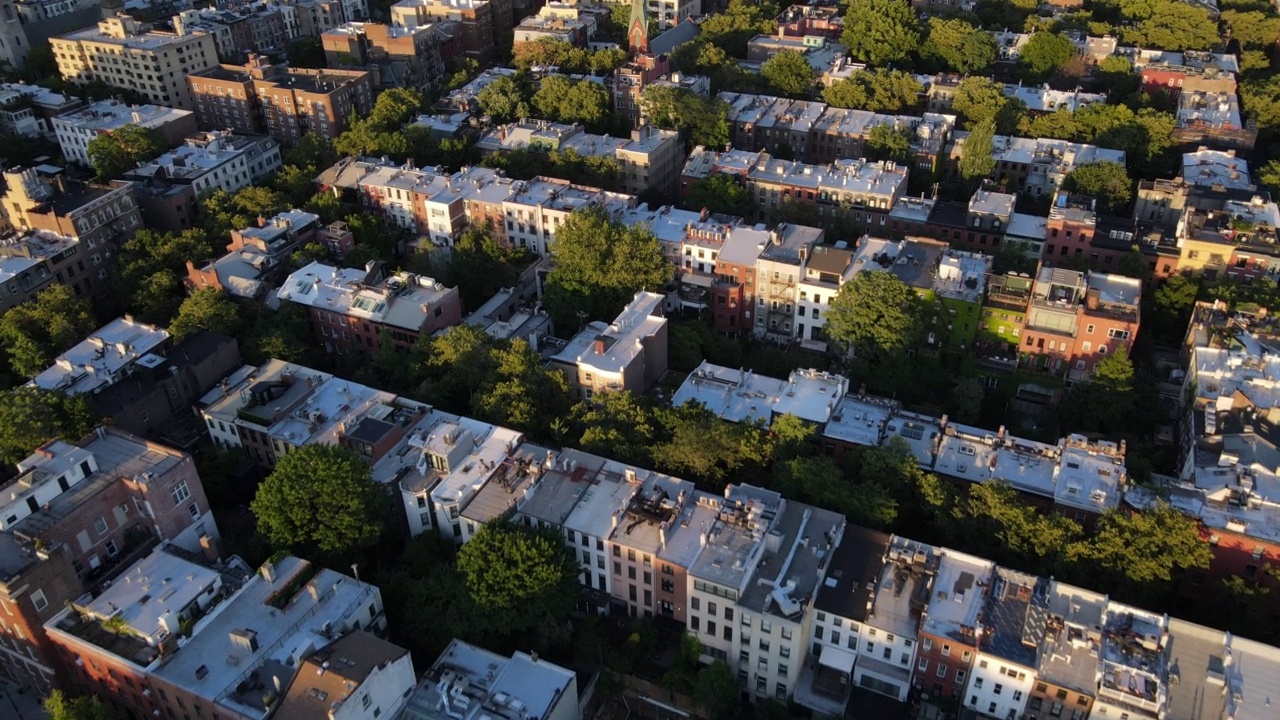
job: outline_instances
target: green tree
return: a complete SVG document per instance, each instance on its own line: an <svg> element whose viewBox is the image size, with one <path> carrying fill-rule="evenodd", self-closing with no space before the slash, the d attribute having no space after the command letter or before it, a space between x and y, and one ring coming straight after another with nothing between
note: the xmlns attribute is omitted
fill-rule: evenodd
<svg viewBox="0 0 1280 720"><path fill-rule="evenodd" d="M82 340L98 327L88 302L77 297L69 285L53 284L38 293L34 299L10 308L0 318L0 343L8 357L9 363L15 374L25 378L33 377L51 366L56 356Z"/></svg>
<svg viewBox="0 0 1280 720"><path fill-rule="evenodd" d="M952 108L962 119L967 127L971 129L982 122L991 121L995 122L995 131L1001 134L1011 134L1018 126L1019 122L1025 113L1025 105L1020 100L1007 98L1004 94L1002 85L984 77L968 77L963 80L957 88Z"/></svg>
<svg viewBox="0 0 1280 720"><path fill-rule="evenodd" d="M816 74L803 55L795 51L783 50L764 62L759 72L776 92L787 97L802 98L807 96L816 81Z"/></svg>
<svg viewBox="0 0 1280 720"><path fill-rule="evenodd" d="M286 56L290 67L313 68L323 69L327 67L325 53L320 37L300 37L288 44L286 48Z"/></svg>
<svg viewBox="0 0 1280 720"><path fill-rule="evenodd" d="M35 448L52 439L59 438L74 443L91 432L97 423L88 398L84 394L69 395L28 386L21 386L4 391L0 396L0 462L6 470L32 453Z"/></svg>
<svg viewBox="0 0 1280 720"><path fill-rule="evenodd" d="M971 483L953 508L955 544L1004 564L1039 568L1047 574L1055 573L1072 557L1068 547L1082 537L1082 530L1078 524L1062 515L1042 513L1022 500L1008 483L1001 481L988 481L980 483Z"/></svg>
<svg viewBox="0 0 1280 720"><path fill-rule="evenodd" d="M653 123L662 128L679 130L685 133L690 143L713 149L721 148L729 143L728 104L717 98L706 98L686 88L664 85L648 85L642 92L640 101L643 114Z"/></svg>
<svg viewBox="0 0 1280 720"><path fill-rule="evenodd" d="M455 242L449 258L449 284L458 286L464 308L477 308L503 288L513 287L516 283L521 269L529 264L532 258L526 250L505 247L494 238L490 228L474 225L470 225Z"/></svg>
<svg viewBox="0 0 1280 720"><path fill-rule="evenodd" d="M532 529L504 519L487 522L458 552L457 565L472 601L486 614L493 627L504 633L517 633L537 627L547 622L566 622L576 602L579 592L577 564L559 533L546 528Z"/></svg>
<svg viewBox="0 0 1280 720"><path fill-rule="evenodd" d="M182 303L168 328L174 342L179 342L197 330L205 330L235 337L240 331L242 324L238 306L234 300L221 291L211 288L203 288L195 291Z"/></svg>
<svg viewBox="0 0 1280 720"><path fill-rule="evenodd" d="M606 456L634 465L646 466L651 464L650 449L660 431L653 407L644 399L625 391L597 393L588 401L579 402L572 408L570 421L578 438L577 446L588 452Z"/></svg>
<svg viewBox="0 0 1280 720"><path fill-rule="evenodd" d="M705 178L700 179L690 184L686 206L694 210L700 210L704 208L713 213L720 213L740 217L750 217L753 208L750 193L733 175L718 173Z"/></svg>
<svg viewBox="0 0 1280 720"><path fill-rule="evenodd" d="M1100 161L1079 165L1064 178L1062 185L1065 190L1091 196L1097 199L1101 208L1110 213L1124 214L1132 197L1133 182L1122 164L1108 161Z"/></svg>
<svg viewBox="0 0 1280 720"><path fill-rule="evenodd" d="M1179 275L1175 275L1164 280L1154 292L1150 318L1151 329L1162 345L1175 346L1180 343L1187 328L1192 310L1199 290L1198 284L1192 279ZM1147 332L1145 323L1142 331Z"/></svg>
<svg viewBox="0 0 1280 720"><path fill-rule="evenodd" d="M89 141L86 150L87 156L98 180L102 182L118 178L126 172L135 168L140 164L162 154L168 147L166 141L160 133L152 129L130 124L113 131L97 135Z"/></svg>
<svg viewBox="0 0 1280 720"><path fill-rule="evenodd" d="M887 487L869 473L864 474L859 482L851 482L831 458L821 455L794 458L775 465L774 478L775 488L789 498L793 498L844 514L852 523L884 530L897 518L897 503Z"/></svg>
<svg viewBox="0 0 1280 720"><path fill-rule="evenodd" d="M1117 55L1112 55L1103 59L1096 68L1096 76L1098 80L1099 86L1106 89L1111 99L1122 98L1130 95L1138 91L1140 84L1140 78L1134 71L1133 63L1127 58Z"/></svg>
<svg viewBox="0 0 1280 720"><path fill-rule="evenodd" d="M695 700L699 703L710 720L730 720L737 715L739 708L739 686L732 669L724 660L715 660L712 664L699 672L693 694Z"/></svg>
<svg viewBox="0 0 1280 720"><path fill-rule="evenodd" d="M769 431L772 443L772 459L776 463L796 458L810 453L814 448L814 441L817 435L817 429L813 424L790 414L784 414L775 418L770 425Z"/></svg>
<svg viewBox="0 0 1280 720"><path fill-rule="evenodd" d="M177 312L186 295L183 280L187 275L185 264L188 260L198 268L214 255L215 249L207 234L202 229L192 228L179 234L145 229L140 230L131 238L125 241L111 270L111 282L108 289L113 312L131 312L140 321L166 326Z"/></svg>
<svg viewBox="0 0 1280 720"><path fill-rule="evenodd" d="M823 101L836 107L869 110L873 112L892 113L907 112L918 105L924 87L909 73L895 70L867 70L856 73L825 88L822 95Z"/></svg>
<svg viewBox="0 0 1280 720"><path fill-rule="evenodd" d="M981 418L983 402L985 398L985 391L981 383L977 378L970 377L960 379L956 384L951 393L952 406L952 416L960 422L975 423Z"/></svg>
<svg viewBox="0 0 1280 720"><path fill-rule="evenodd" d="M739 475L746 470L756 468L763 464L768 454L767 439L763 430L755 426L726 422L696 402L675 407L659 409L657 415L667 438L651 447L652 455L657 467L673 474L700 480L709 488L722 489L731 475Z"/></svg>
<svg viewBox="0 0 1280 720"><path fill-rule="evenodd" d="M567 381L559 371L545 367L541 359L525 340L521 339L498 345L491 354L493 371L485 380L471 402L471 411L476 417L495 424L518 429L535 437L544 437L553 419L564 416L569 408Z"/></svg>
<svg viewBox="0 0 1280 720"><path fill-rule="evenodd" d="M261 484L250 507L257 520L260 532L274 545L299 552L318 551L327 555L342 556L371 547L378 541L390 502L386 489L372 481L368 464L362 456L341 446L312 444L293 450L281 458L272 472Z"/></svg>
<svg viewBox="0 0 1280 720"><path fill-rule="evenodd" d="M51 694L43 700L42 708L50 720L116 720L119 716L98 697L92 696L69 697L60 690L53 690Z"/></svg>
<svg viewBox="0 0 1280 720"><path fill-rule="evenodd" d="M983 72L994 63L998 54L998 49L993 36L962 18L946 18L934 16L929 18L927 28L927 37L920 51L922 57L940 69L966 74Z"/></svg>
<svg viewBox="0 0 1280 720"><path fill-rule="evenodd" d="M985 120L974 125L963 145L958 164L961 176L971 183L977 183L991 175L996 170L996 161L993 155L993 144L995 125L993 120Z"/></svg>
<svg viewBox="0 0 1280 720"><path fill-rule="evenodd" d="M1231 38L1239 42L1243 48L1268 49L1275 45L1277 39L1280 35L1280 17L1273 12L1245 11L1225 8L1221 13L1221 19L1229 30Z"/></svg>
<svg viewBox="0 0 1280 720"><path fill-rule="evenodd" d="M874 67L883 67L908 60L920 46L921 30L915 14L906 0L848 0L844 16L844 29L841 40L855 59Z"/></svg>
<svg viewBox="0 0 1280 720"><path fill-rule="evenodd" d="M874 161L883 160L891 161L900 164L908 164L912 156L910 131L896 128L888 123L874 126L864 144L865 158Z"/></svg>
<svg viewBox="0 0 1280 720"><path fill-rule="evenodd" d="M1019 61L1019 73L1024 80L1035 83L1043 82L1062 69L1075 54L1075 49L1071 41L1065 36L1059 33L1045 32L1035 32L1021 50Z"/></svg>
<svg viewBox="0 0 1280 720"><path fill-rule="evenodd" d="M1190 568L1207 567L1212 557L1210 546L1201 538L1197 522L1161 501L1140 512L1109 510L1099 519L1095 533L1089 538L1071 544L1067 552L1093 586L1113 588L1116 596L1131 602L1146 601L1162 595L1175 578L1175 573Z"/></svg>
<svg viewBox="0 0 1280 720"><path fill-rule="evenodd" d="M562 75L551 75L541 80L538 91L532 97L532 105L542 118L565 123L579 123L598 129L612 122L611 103L607 90L598 83L587 80L574 81Z"/></svg>
<svg viewBox="0 0 1280 720"><path fill-rule="evenodd" d="M775 18L777 14L777 7L769 3L749 3L744 0L730 0L722 12L709 14L700 24L700 34L726 54L733 57L747 57L747 42L758 34L773 35L777 28Z"/></svg>
<svg viewBox="0 0 1280 720"><path fill-rule="evenodd" d="M200 222L212 249L213 238L220 243L231 231L256 226L258 217L269 218L290 207L284 196L268 187L255 185L246 187L234 193L218 188L201 197L198 202ZM185 240L195 239L184 232L182 236ZM205 260L213 254L211 250L209 255L204 255Z"/></svg>
<svg viewBox="0 0 1280 720"><path fill-rule="evenodd" d="M545 282L544 303L557 326L569 330L579 327L582 322L599 319L612 319L642 289L660 291L672 277L672 271L658 240L648 228L643 226L626 226L612 218L602 208L588 208L573 212L561 226L550 249L553 267Z"/></svg>
<svg viewBox="0 0 1280 720"><path fill-rule="evenodd" d="M1218 26L1206 8L1174 0L1160 0L1146 4L1152 13L1135 24L1122 27L1121 38L1125 43L1171 51L1200 50L1211 49L1219 43Z"/></svg>
<svg viewBox="0 0 1280 720"><path fill-rule="evenodd" d="M841 347L852 351L855 356L869 362L898 357L915 344L922 329L922 302L916 292L888 271L872 270L859 273L841 287L831 302L825 327L827 337Z"/></svg>

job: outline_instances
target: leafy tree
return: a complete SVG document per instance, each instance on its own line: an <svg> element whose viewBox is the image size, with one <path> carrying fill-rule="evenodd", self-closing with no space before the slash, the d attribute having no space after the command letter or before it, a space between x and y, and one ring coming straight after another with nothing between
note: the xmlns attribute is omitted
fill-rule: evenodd
<svg viewBox="0 0 1280 720"><path fill-rule="evenodd" d="M1174 0L1158 0L1154 2L1139 1L1138 3L1121 3L1135 6L1141 3L1150 8L1151 14L1134 25L1122 27L1121 37L1124 43L1172 51L1207 50L1219 43L1218 26L1206 8Z"/></svg>
<svg viewBox="0 0 1280 720"><path fill-rule="evenodd" d="M796 458L810 453L813 449L813 443L817 433L816 427L811 423L791 414L784 414L775 418L770 425L769 430L772 442L772 458L776 463Z"/></svg>
<svg viewBox="0 0 1280 720"><path fill-rule="evenodd" d="M575 434L579 437L577 446L588 452L607 456L631 464L644 466L651 464L650 449L661 431L651 405L643 399L625 392L596 393L589 402L580 402L573 407L570 418Z"/></svg>
<svg viewBox="0 0 1280 720"><path fill-rule="evenodd" d="M118 714L98 697L90 696L69 697L60 690L53 690L51 694L43 701L42 708L50 720L116 720Z"/></svg>
<svg viewBox="0 0 1280 720"><path fill-rule="evenodd" d="M179 233L161 232L149 229L141 229L121 246L118 257L111 270L111 282L109 291L113 306L119 311L132 312L140 321L167 326L178 310L186 295L183 280L186 276L185 264L188 260L198 267L214 255L215 249L208 235L202 229L194 228Z"/></svg>
<svg viewBox="0 0 1280 720"><path fill-rule="evenodd" d="M677 407L659 409L658 416L668 439L651 447L654 462L659 468L670 473L703 481L708 488L722 489L731 475L739 474L747 468L761 465L767 457L767 441L763 430L754 426L727 422L697 403L687 403Z"/></svg>
<svg viewBox="0 0 1280 720"><path fill-rule="evenodd" d="M492 423L515 428L536 437L544 436L553 419L564 416L568 409L568 388L564 376L557 371L544 366L539 356L524 339L499 345L493 352L492 359L494 370L471 401L471 411L477 417Z"/></svg>
<svg viewBox="0 0 1280 720"><path fill-rule="evenodd" d="M1124 97L1136 92L1140 85L1140 78L1134 71L1133 63L1127 58L1117 55L1112 55L1103 59L1096 68L1096 75L1100 87L1106 88L1110 98L1114 99Z"/></svg>
<svg viewBox="0 0 1280 720"><path fill-rule="evenodd" d="M531 95L523 82L519 79L504 75L485 86L476 96L476 102L480 104L480 109L496 123L506 123L531 116L530 105Z"/></svg>
<svg viewBox="0 0 1280 720"><path fill-rule="evenodd" d="M215 239L220 243L231 231L257 225L257 217L269 218L290 207L282 194L264 186L246 186L233 194L221 188L212 191L200 198L199 203L201 225L211 242Z"/></svg>
<svg viewBox="0 0 1280 720"><path fill-rule="evenodd" d="M553 75L543 79L532 99L533 106L542 118L565 123L581 123L591 128L600 129L612 122L611 101L608 92L601 84L587 80L573 81L562 75Z"/></svg>
<svg viewBox="0 0 1280 720"><path fill-rule="evenodd" d="M1063 189L1092 196L1098 200L1103 209L1112 213L1123 213L1127 208L1132 196L1133 182L1122 164L1108 161L1101 161L1079 165L1063 179Z"/></svg>
<svg viewBox="0 0 1280 720"><path fill-rule="evenodd" d="M1154 292L1152 307L1149 314L1151 329L1162 345L1177 345L1181 340L1186 330L1199 288L1197 282L1178 274L1165 279ZM1146 324L1142 330L1146 332Z"/></svg>
<svg viewBox="0 0 1280 720"><path fill-rule="evenodd" d="M985 120L974 125L963 145L958 165L961 176L972 184L990 176L996 170L996 161L993 155L993 143L995 127L994 120Z"/></svg>
<svg viewBox="0 0 1280 720"><path fill-rule="evenodd" d="M971 128L985 121L994 121L995 131L1001 134L1010 134L1017 128L1019 120L1025 113L1025 105L1020 100L1007 98L1001 85L985 77L970 77L963 80L957 88L952 108L964 120L966 127Z"/></svg>
<svg viewBox="0 0 1280 720"><path fill-rule="evenodd" d="M1070 556L1092 581L1092 586L1115 588L1116 595L1129 598L1133 601L1150 599L1156 590L1172 582L1176 572L1189 568L1207 567L1212 557L1211 548L1202 539L1196 522L1162 501L1144 511L1131 513L1117 509L1107 511L1099 520L1094 535L1084 541L1072 543L1068 551Z"/></svg>
<svg viewBox="0 0 1280 720"><path fill-rule="evenodd" d="M1062 69L1075 53L1075 48L1069 39L1060 33L1035 32L1022 49L1019 59L1019 71L1024 80L1037 83L1042 82Z"/></svg>
<svg viewBox="0 0 1280 720"><path fill-rule="evenodd" d="M752 200L749 192L733 175L717 173L692 183L689 188L687 206L695 210L706 209L710 212L748 218L752 212Z"/></svg>
<svg viewBox="0 0 1280 720"><path fill-rule="evenodd" d="M286 56L290 67L313 68L323 69L327 67L323 45L319 37L304 37L291 41L286 48Z"/></svg>
<svg viewBox="0 0 1280 720"><path fill-rule="evenodd" d="M711 665L705 668L699 673L693 694L695 699L700 703L710 720L730 720L736 716L739 708L738 698L739 694L739 686L732 669L725 660L715 660Z"/></svg>
<svg viewBox="0 0 1280 720"><path fill-rule="evenodd" d="M8 356L9 363L16 375L28 378L33 377L49 367L57 355L79 342L97 328L90 306L85 300L77 297L69 285L54 284L41 291L34 299L10 308L0 318L0 344Z"/></svg>
<svg viewBox="0 0 1280 720"><path fill-rule="evenodd" d="M663 85L650 85L643 89L640 101L643 114L652 122L662 128L680 130L686 134L690 143L714 149L722 148L729 143L728 104L717 98L706 98L686 88Z"/></svg>
<svg viewBox="0 0 1280 720"><path fill-rule="evenodd" d="M915 14L906 0L848 0L844 16L844 29L841 40L854 58L874 67L882 67L908 60L920 46L921 31Z"/></svg>
<svg viewBox="0 0 1280 720"><path fill-rule="evenodd" d="M794 458L781 464L775 468L776 488L788 497L795 497L818 506L836 511L847 516L851 523L881 529L887 528L897 517L897 502L882 481L865 472L858 483L848 480L832 458L820 455Z"/></svg>
<svg viewBox="0 0 1280 720"><path fill-rule="evenodd" d="M97 423L88 398L81 394L67 395L30 386L20 386L3 392L0 396L0 462L6 470L33 452L35 448L54 438L61 438L74 443L91 432Z"/></svg>
<svg viewBox="0 0 1280 720"><path fill-rule="evenodd" d="M700 34L730 57L746 57L747 44L750 39L760 34L771 35L776 32L777 25L774 19L778 14L777 7L769 3L749 3L744 0L730 0L723 11L711 14L700 23Z"/></svg>
<svg viewBox="0 0 1280 720"><path fill-rule="evenodd" d="M140 126L130 124L113 131L97 135L89 141L86 150L88 158L98 180L104 182L116 178L163 153L168 148L164 138L158 131Z"/></svg>
<svg viewBox="0 0 1280 720"><path fill-rule="evenodd" d="M1260 570L1262 577L1269 577L1272 582L1261 582L1238 576L1223 578L1217 616L1225 619L1225 629L1233 633L1273 645L1280 641L1280 632L1276 623L1278 606L1273 595L1274 580L1280 580L1280 571L1274 565L1266 564Z"/></svg>
<svg viewBox="0 0 1280 720"><path fill-rule="evenodd" d="M985 398L985 391L981 383L977 378L970 377L959 380L951 392L952 406L952 415L959 421L969 423L977 422L981 418L983 402Z"/></svg>
<svg viewBox="0 0 1280 720"><path fill-rule="evenodd" d="M1040 569L1047 574L1054 573L1070 559L1069 546L1082 536L1082 530L1078 524L1062 515L1041 513L1020 499L1010 485L1001 480L969 484L968 490L957 502L953 510L956 544L1003 563Z"/></svg>
<svg viewBox="0 0 1280 720"><path fill-rule="evenodd" d="M836 107L860 109L886 113L902 113L910 110L918 104L923 87L910 73L894 70L868 70L856 73L825 88L822 96L824 101Z"/></svg>
<svg viewBox="0 0 1280 720"><path fill-rule="evenodd" d="M463 56L455 56L450 62L450 73L443 83L441 89L443 93L451 92L464 86L478 76L480 69L479 63L476 59Z"/></svg>
<svg viewBox="0 0 1280 720"><path fill-rule="evenodd" d="M293 450L281 458L272 472L260 485L250 508L257 519L259 529L272 544L301 552L313 551L340 556L373 546L379 538L390 500L386 490L372 481L368 464L362 456L341 446L312 444Z"/></svg>
<svg viewBox="0 0 1280 720"><path fill-rule="evenodd" d="M1265 13L1258 11L1245 11L1233 9L1224 9L1221 13L1221 19L1229 30L1231 38L1239 42L1243 48L1267 49L1273 46L1280 35L1280 17L1273 13Z"/></svg>
<svg viewBox="0 0 1280 720"><path fill-rule="evenodd" d="M911 146L911 136L909 130L900 130L889 124L880 124L873 127L864 144L865 157L870 160L886 160L901 164L908 164L912 157Z"/></svg>
<svg viewBox="0 0 1280 720"><path fill-rule="evenodd" d="M827 337L839 347L852 352L855 358L873 368L901 361L907 351L918 341L922 328L923 306L915 291L889 272L875 270L860 273L840 288L830 305L825 328Z"/></svg>
<svg viewBox="0 0 1280 720"><path fill-rule="evenodd" d="M803 55L795 51L783 50L764 62L760 69L760 73L777 93L788 97L801 98L806 96L812 88L816 79L816 74Z"/></svg>
<svg viewBox="0 0 1280 720"><path fill-rule="evenodd" d="M183 302L168 328L174 342L178 342L198 330L205 330L235 337L242 325L238 307L234 300L219 290L212 288L203 288L195 291Z"/></svg>
<svg viewBox="0 0 1280 720"><path fill-rule="evenodd" d="M458 552L457 565L472 601L484 613L499 632L514 633L533 628L548 621L565 622L573 609L579 592L578 567L560 535L547 528L531 529L504 519L487 522Z"/></svg>
<svg viewBox="0 0 1280 720"><path fill-rule="evenodd" d="M587 208L572 213L561 226L550 249L554 268L545 281L544 302L558 328L575 329L585 320L611 319L642 289L660 291L671 278L671 270L657 238L644 226L625 226L610 217L602 208Z"/></svg>
<svg viewBox="0 0 1280 720"><path fill-rule="evenodd" d="M478 307L500 290L515 285L522 267L526 266L532 259L527 250L503 247L493 236L489 228L473 225L467 228L454 244L449 261L449 283L458 287L464 307L471 308Z"/></svg>
<svg viewBox="0 0 1280 720"><path fill-rule="evenodd" d="M934 16L929 18L927 28L927 37L920 51L921 56L940 68L966 74L983 72L995 62L999 51L994 38L980 28L961 18L946 18Z"/></svg>

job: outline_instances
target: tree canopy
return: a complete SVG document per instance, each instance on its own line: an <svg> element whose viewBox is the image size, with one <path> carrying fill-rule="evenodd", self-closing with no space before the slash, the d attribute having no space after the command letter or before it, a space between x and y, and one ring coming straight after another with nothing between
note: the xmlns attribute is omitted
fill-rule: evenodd
<svg viewBox="0 0 1280 720"><path fill-rule="evenodd" d="M985 121L992 121L995 125L995 131L1000 134L1010 134L1016 129L1026 110L1025 104L1021 100L1005 97L1002 85L987 78L974 76L965 78L957 88L953 102L952 109L960 116L966 127L971 128Z"/></svg>
<svg viewBox="0 0 1280 720"><path fill-rule="evenodd" d="M7 470L47 441L57 438L73 443L90 433L98 423L88 398L85 394L70 395L29 386L19 386L0 393L0 465Z"/></svg>
<svg viewBox="0 0 1280 720"><path fill-rule="evenodd" d="M764 62L760 69L760 74L777 93L788 97L805 98L814 85L817 75L801 53L790 50L783 50Z"/></svg>
<svg viewBox="0 0 1280 720"><path fill-rule="evenodd" d="M110 132L99 134L90 140L86 149L87 155L99 181L103 182L118 178L126 172L135 168L141 163L152 159L163 153L169 147L164 138L158 131L135 124L128 124Z"/></svg>
<svg viewBox="0 0 1280 720"><path fill-rule="evenodd" d="M921 57L940 70L949 70L963 74L980 73L988 69L997 59L998 49L993 36L962 18L947 18L935 16L928 19L927 38L920 50Z"/></svg>
<svg viewBox="0 0 1280 720"><path fill-rule="evenodd" d="M511 634L535 627L548 619L565 620L576 603L579 592L578 567L559 533L546 528L532 529L503 518L486 523L458 552L457 565L472 600L490 618L493 626Z"/></svg>
<svg viewBox="0 0 1280 720"><path fill-rule="evenodd" d="M993 119L987 119L974 125L964 143L958 164L961 176L972 184L990 176L996 170L996 161L993 155L993 146L995 123Z"/></svg>
<svg viewBox="0 0 1280 720"><path fill-rule="evenodd" d="M573 81L563 75L551 75L542 80L537 91L532 98L532 104L540 118L565 123L581 123L591 130L600 131L613 124L612 102L607 90L599 83L588 80Z"/></svg>
<svg viewBox="0 0 1280 720"><path fill-rule="evenodd" d="M174 342L180 342L197 330L205 330L235 337L241 327L241 320L235 300L219 290L212 288L203 288L195 291L183 301L168 328Z"/></svg>
<svg viewBox="0 0 1280 720"><path fill-rule="evenodd" d="M257 520L259 529L272 544L298 551L316 551L340 557L370 547L379 539L390 500L386 490L372 481L368 462L357 453L337 445L308 444L284 455L269 476L262 482L250 507Z"/></svg>
<svg viewBox="0 0 1280 720"><path fill-rule="evenodd" d="M89 696L69 697L60 690L53 690L51 694L43 700L42 708L50 720L116 720L119 716L111 707L103 702L99 697Z"/></svg>
<svg viewBox="0 0 1280 720"><path fill-rule="evenodd" d="M844 16L844 29L841 40L855 59L874 67L883 67L908 61L920 46L921 30L914 11L906 0L847 0Z"/></svg>
<svg viewBox="0 0 1280 720"><path fill-rule="evenodd" d="M733 175L717 173L690 183L686 205L691 209L696 210L706 209L710 212L748 218L752 212L752 200L748 189L741 184Z"/></svg>
<svg viewBox="0 0 1280 720"><path fill-rule="evenodd" d="M1062 185L1064 190L1085 194L1096 198L1100 207L1111 213L1124 214L1132 197L1133 182L1122 164L1108 161L1100 161L1079 165L1064 178Z"/></svg>
<svg viewBox="0 0 1280 720"><path fill-rule="evenodd" d="M640 101L642 112L650 121L662 128L679 130L685 133L690 143L713 149L721 148L729 143L728 104L717 98L707 98L688 89L669 85L649 85L643 89Z"/></svg>
<svg viewBox="0 0 1280 720"><path fill-rule="evenodd" d="M34 299L10 308L0 318L0 343L8 357L9 364L16 375L27 378L33 377L52 365L56 356L82 340L98 327L88 302L78 297L69 285L55 283L39 292Z"/></svg>
<svg viewBox="0 0 1280 720"><path fill-rule="evenodd" d="M922 329L923 308L922 302L916 292L888 271L873 270L859 273L842 286L830 303L825 328L826 336L838 346L853 353L857 360L873 368L902 361L905 352L917 342Z"/></svg>
<svg viewBox="0 0 1280 720"><path fill-rule="evenodd" d="M1023 80L1035 83L1043 82L1063 68L1076 52L1071 41L1063 34L1051 32L1035 32L1023 47L1019 57L1019 72Z"/></svg>
<svg viewBox="0 0 1280 720"><path fill-rule="evenodd" d="M861 109L885 113L905 113L917 106L924 88L911 74L903 71L878 69L857 72L825 88L822 94L823 101L835 107Z"/></svg>
<svg viewBox="0 0 1280 720"><path fill-rule="evenodd" d="M886 160L901 164L908 164L912 156L911 149L912 137L909 130L900 129L888 124L880 124L873 127L864 144L864 154L867 160Z"/></svg>

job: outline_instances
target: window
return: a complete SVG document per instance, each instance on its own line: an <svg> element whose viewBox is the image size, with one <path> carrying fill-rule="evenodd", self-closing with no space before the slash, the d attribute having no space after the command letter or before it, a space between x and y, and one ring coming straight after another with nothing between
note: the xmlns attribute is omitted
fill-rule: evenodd
<svg viewBox="0 0 1280 720"><path fill-rule="evenodd" d="M925 638L922 643L922 651L928 652L932 650L933 643L931 638Z"/></svg>
<svg viewBox="0 0 1280 720"><path fill-rule="evenodd" d="M964 682L966 677L966 672L963 670L957 670L955 677L955 683L959 684Z"/></svg>
<svg viewBox="0 0 1280 720"><path fill-rule="evenodd" d="M944 644L941 651L941 655L944 657L949 657L951 653L951 648L949 644Z"/></svg>
<svg viewBox="0 0 1280 720"><path fill-rule="evenodd" d="M692 597L690 602L690 606L692 610L696 611L700 611L700 598L696 597Z"/></svg>
<svg viewBox="0 0 1280 720"><path fill-rule="evenodd" d="M928 659L923 658L918 661L918 671L923 672L927 671L929 664Z"/></svg>
<svg viewBox="0 0 1280 720"><path fill-rule="evenodd" d="M936 675L940 678L945 678L947 673L947 666L940 663L937 667Z"/></svg>
<svg viewBox="0 0 1280 720"><path fill-rule="evenodd" d="M1018 690L1013 693L1013 701L1018 702L1022 700L1023 692Z"/></svg>
<svg viewBox="0 0 1280 720"><path fill-rule="evenodd" d="M1003 686L1001 683L995 683L993 690L994 695L1002 695Z"/></svg>
<svg viewBox="0 0 1280 720"><path fill-rule="evenodd" d="M37 612L41 611L48 606L48 602L43 590L37 590L31 594L31 600L34 607Z"/></svg>
<svg viewBox="0 0 1280 720"><path fill-rule="evenodd" d="M183 481L175 486L172 491L175 506L186 500L190 495L186 481Z"/></svg>
<svg viewBox="0 0 1280 720"><path fill-rule="evenodd" d="M94 527L98 535L105 535L108 530L108 525L105 518L100 517L95 520Z"/></svg>

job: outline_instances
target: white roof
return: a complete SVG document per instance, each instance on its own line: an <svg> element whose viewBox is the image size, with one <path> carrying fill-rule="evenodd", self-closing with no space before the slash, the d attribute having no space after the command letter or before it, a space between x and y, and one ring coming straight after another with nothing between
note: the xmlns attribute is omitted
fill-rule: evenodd
<svg viewBox="0 0 1280 720"><path fill-rule="evenodd" d="M789 414L808 421L823 424L829 420L836 406L844 397L848 390L848 379L842 376L812 369L797 369L791 373L782 391L773 405L773 411L775 415Z"/></svg>
<svg viewBox="0 0 1280 720"><path fill-rule="evenodd" d="M319 262L313 262L291 274L276 294L281 299L341 314L367 319L416 332L421 329L424 319L428 317L432 307L450 291L434 279L401 272L377 287L363 285L367 271L348 268L339 268Z"/></svg>
<svg viewBox="0 0 1280 720"><path fill-rule="evenodd" d="M161 618L172 618L173 628L177 628L177 617L211 587L220 582L219 572L185 560L158 549L139 561L113 582L105 591L86 606L91 614L100 619L119 617L134 634L149 639L148 644L154 645L171 631L161 627Z"/></svg>
<svg viewBox="0 0 1280 720"><path fill-rule="evenodd" d="M1231 152L1202 148L1197 151L1183 154L1181 175L1189 184L1203 186L1221 185L1227 188L1247 190L1253 189L1248 163Z"/></svg>
<svg viewBox="0 0 1280 720"><path fill-rule="evenodd" d="M978 627L995 566L991 561L950 550L944 550L933 584L933 595L930 600L921 630L939 637L947 637L976 646L977 640L974 633Z"/></svg>
<svg viewBox="0 0 1280 720"><path fill-rule="evenodd" d="M679 406L691 401L697 401L720 418L733 422L759 422L765 424L771 422L773 407L785 389L786 383L779 379L758 375L748 370L727 368L704 361L696 370L688 375L672 398L672 404Z"/></svg>
<svg viewBox="0 0 1280 720"><path fill-rule="evenodd" d="M559 362L597 370L602 373L614 375L621 374L643 350L645 341L659 333L666 324L666 318L659 315L665 302L665 296L641 290L612 323L608 325L600 322L589 323L584 330L577 334L553 359ZM597 352L597 340L604 345L604 353Z"/></svg>
<svg viewBox="0 0 1280 720"><path fill-rule="evenodd" d="M113 384L119 380L124 369L141 360L168 340L169 334L166 330L137 322L127 316L111 322L55 359L54 365L39 374L32 380L32 384L47 390L57 390L71 394L85 393Z"/></svg>
<svg viewBox="0 0 1280 720"><path fill-rule="evenodd" d="M946 428L938 449L937 458L934 468L937 472L953 477L979 483L984 482L991 477L991 471L996 459L996 438L994 433L982 429L951 423Z"/></svg>
<svg viewBox="0 0 1280 720"><path fill-rule="evenodd" d="M886 425L895 412L898 404L884 397L847 395L837 404L830 419L826 424L823 431L824 436L864 446L878 446L884 439Z"/></svg>

